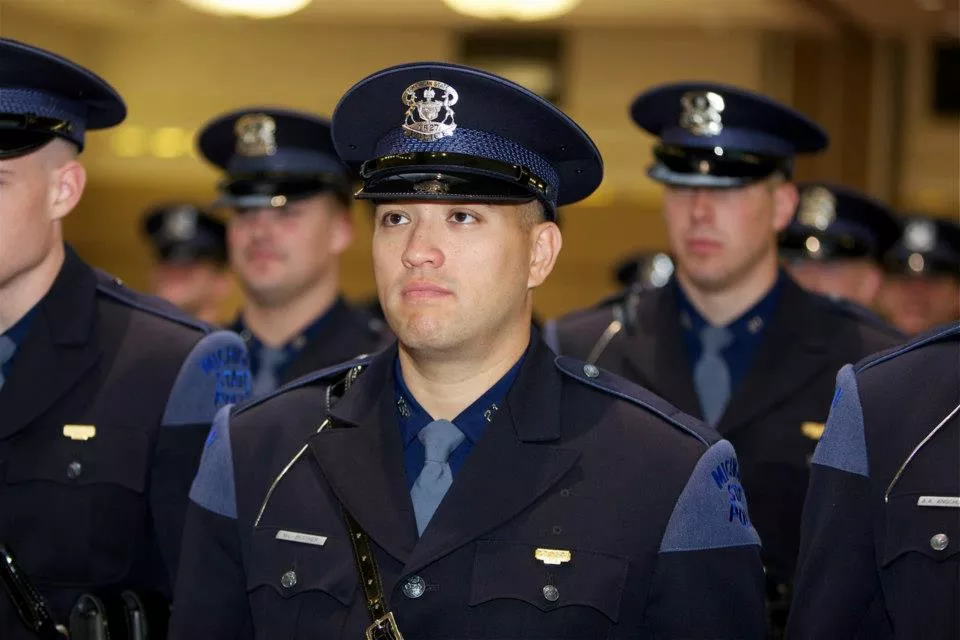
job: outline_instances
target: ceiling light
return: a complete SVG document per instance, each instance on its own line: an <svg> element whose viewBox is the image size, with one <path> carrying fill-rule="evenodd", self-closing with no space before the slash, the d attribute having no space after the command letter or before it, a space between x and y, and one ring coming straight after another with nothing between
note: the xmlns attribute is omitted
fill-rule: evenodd
<svg viewBox="0 0 960 640"><path fill-rule="evenodd" d="M305 8L312 0L180 0L185 4L195 9L202 11L219 15L226 15L241 16L253 18L276 18L292 14Z"/></svg>
<svg viewBox="0 0 960 640"><path fill-rule="evenodd" d="M523 21L545 20L558 17L572 10L582 0L443 0L449 7L458 12L468 16L491 20L504 19Z"/></svg>

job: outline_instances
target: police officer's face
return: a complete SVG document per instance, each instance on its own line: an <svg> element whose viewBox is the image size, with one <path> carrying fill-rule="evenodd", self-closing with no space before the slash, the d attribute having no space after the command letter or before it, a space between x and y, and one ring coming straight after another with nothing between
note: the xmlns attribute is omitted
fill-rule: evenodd
<svg viewBox="0 0 960 640"><path fill-rule="evenodd" d="M74 160L75 148L67 142L56 140L34 152L17 158L0 160L0 287L35 268L51 255L54 248L62 242L60 220L74 208L82 193L86 176L83 167Z"/></svg>
<svg viewBox="0 0 960 640"><path fill-rule="evenodd" d="M822 262L815 260L801 260L788 265L787 269L791 276L805 289L824 295L850 300L866 307L873 305L880 290L883 278L879 266L867 259L848 259Z"/></svg>
<svg viewBox="0 0 960 640"><path fill-rule="evenodd" d="M929 275L925 276L889 275L886 279L878 301L881 312L897 328L910 335L917 334L945 323L960 319L960 280L950 275Z"/></svg>
<svg viewBox="0 0 960 640"><path fill-rule="evenodd" d="M739 188L725 189L667 187L665 191L664 214L671 250L675 253L679 275L703 290L725 290L748 278L762 263L771 266L776 263L776 236L789 222L796 205L797 192L793 184L775 178Z"/></svg>
<svg viewBox="0 0 960 640"><path fill-rule="evenodd" d="M235 211L228 225L228 247L231 264L246 295L260 304L267 306L283 304L297 298L313 288L334 286L338 275L338 260L351 242L353 233L349 213L328 193L292 202L281 208L248 209Z"/></svg>
<svg viewBox="0 0 960 640"><path fill-rule="evenodd" d="M229 276L223 269L209 261L197 260L188 262L157 263L152 272L152 289L153 293L171 302L189 314L209 322L215 321L218 316L219 307L224 301L229 292L230 285Z"/></svg>
<svg viewBox="0 0 960 640"><path fill-rule="evenodd" d="M529 331L532 306L532 290L544 281L552 269L562 242L559 231L555 224L525 217L536 204L506 205L401 202L376 205L373 257L379 297L386 319L404 347L413 350L420 349L463 353L464 347L482 357L504 341L525 337Z"/></svg>

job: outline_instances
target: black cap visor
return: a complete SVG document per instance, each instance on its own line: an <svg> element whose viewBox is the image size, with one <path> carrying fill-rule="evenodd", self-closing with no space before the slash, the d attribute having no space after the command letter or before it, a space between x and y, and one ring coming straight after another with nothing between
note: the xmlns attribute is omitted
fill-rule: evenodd
<svg viewBox="0 0 960 640"><path fill-rule="evenodd" d="M72 125L64 120L19 114L0 114L0 159L16 158L30 153L46 145L55 137L65 137L70 132Z"/></svg>
<svg viewBox="0 0 960 640"><path fill-rule="evenodd" d="M310 176L300 176L261 174L232 176L222 183L219 188L221 194L215 205L240 209L263 208L276 208L284 206L288 203L324 193L332 193L345 205L349 205L350 191L348 182L341 177L323 174Z"/></svg>
<svg viewBox="0 0 960 640"><path fill-rule="evenodd" d="M790 158L764 156L717 147L709 149L666 145L660 145L653 150L657 161L650 169L648 174L652 179L668 185L685 187L732 188L743 186L765 179L776 173L781 173L788 178L792 177L793 164Z"/></svg>

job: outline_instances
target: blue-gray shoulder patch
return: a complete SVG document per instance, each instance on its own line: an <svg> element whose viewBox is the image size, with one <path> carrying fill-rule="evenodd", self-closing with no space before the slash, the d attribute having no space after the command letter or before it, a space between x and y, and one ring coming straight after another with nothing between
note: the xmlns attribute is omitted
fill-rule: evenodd
<svg viewBox="0 0 960 640"><path fill-rule="evenodd" d="M232 331L220 330L205 336L197 343L183 363L171 391L161 424L166 427L186 426L210 423L217 411L223 406L244 401L250 397L252 386L247 349L242 339Z"/></svg>
<svg viewBox="0 0 960 640"><path fill-rule="evenodd" d="M293 380L269 393L251 399L239 405L234 413L239 414L288 391L332 378L347 371L355 366L365 366L378 354L365 354L351 360L314 372Z"/></svg>
<svg viewBox="0 0 960 640"><path fill-rule="evenodd" d="M721 439L718 432L689 415L685 414L664 400L644 388L616 375L568 356L558 356L554 362L560 371L586 385L635 404L659 416L672 425L694 437L708 447Z"/></svg>
<svg viewBox="0 0 960 640"><path fill-rule="evenodd" d="M186 314L170 303L160 298L139 293L127 288L121 280L97 268L96 273L98 282L97 290L121 303L153 315L159 316L185 326L207 333L215 330L215 328Z"/></svg>
<svg viewBox="0 0 960 640"><path fill-rule="evenodd" d="M845 365L837 375L837 386L827 422L821 438L818 443L812 459L812 463L863 476L869 478L869 470L865 439L863 416L856 376L853 365Z"/></svg>
<svg viewBox="0 0 960 640"><path fill-rule="evenodd" d="M229 427L232 405L224 407L216 414L205 445L198 470L189 493L189 498L198 505L210 511L229 518L236 519L237 515L235 483Z"/></svg>
<svg viewBox="0 0 960 640"><path fill-rule="evenodd" d="M696 551L743 546L760 545L760 540L749 518L746 498L740 479L739 464L733 447L727 440L720 440L701 456L675 506L661 542L659 553Z"/></svg>
<svg viewBox="0 0 960 640"><path fill-rule="evenodd" d="M856 364L855 368L858 373L914 350L929 344L960 335L960 321L956 321L945 326L938 327L912 339L904 344L880 353L869 356Z"/></svg>

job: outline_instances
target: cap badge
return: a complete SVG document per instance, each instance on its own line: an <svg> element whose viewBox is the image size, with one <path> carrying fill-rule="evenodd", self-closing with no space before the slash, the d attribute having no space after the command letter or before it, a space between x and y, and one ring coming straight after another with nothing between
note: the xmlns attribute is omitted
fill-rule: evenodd
<svg viewBox="0 0 960 640"><path fill-rule="evenodd" d="M681 98L681 105L683 109L680 120L680 126L697 136L712 136L720 134L723 129L722 117L721 115L725 108L725 101L719 94L712 92L687 92Z"/></svg>
<svg viewBox="0 0 960 640"><path fill-rule="evenodd" d="M909 251L921 253L925 253L931 251L936 244L937 238L937 229L933 222L926 220L915 220L908 223L904 232L904 244Z"/></svg>
<svg viewBox="0 0 960 640"><path fill-rule="evenodd" d="M458 94L454 88L444 83L433 80L425 80L410 85L403 93L402 100L407 107L402 128L407 136L421 141L432 142L453 135L457 125L454 119L455 113L452 107L458 100Z"/></svg>
<svg viewBox="0 0 960 640"><path fill-rule="evenodd" d="M163 228L164 235L169 239L175 241L184 241L190 239L195 235L197 223L197 215L196 211L190 208L180 208L170 212L165 218Z"/></svg>
<svg viewBox="0 0 960 640"><path fill-rule="evenodd" d="M275 120L266 114L258 113L256 114L247 114L241 117L236 121L234 129L236 140L236 154L247 157L255 157L272 156L277 152L276 137L277 128Z"/></svg>
<svg viewBox="0 0 960 640"><path fill-rule="evenodd" d="M800 223L808 227L812 227L824 232L836 220L836 196L826 188L817 186L805 190L801 197L800 208L798 214L798 219Z"/></svg>

